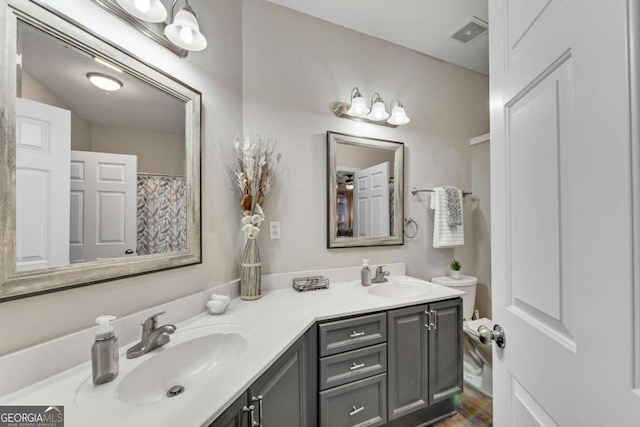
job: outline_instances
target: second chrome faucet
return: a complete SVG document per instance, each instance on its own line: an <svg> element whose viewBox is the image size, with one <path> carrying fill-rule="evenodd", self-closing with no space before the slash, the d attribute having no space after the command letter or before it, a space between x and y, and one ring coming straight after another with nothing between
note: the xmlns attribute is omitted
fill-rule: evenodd
<svg viewBox="0 0 640 427"><path fill-rule="evenodd" d="M388 275L389 277L390 273L389 271L384 271L383 269L384 265L380 265L376 270L375 275L376 276L372 278L371 283L379 283L386 282L388 281L387 277Z"/></svg>
<svg viewBox="0 0 640 427"><path fill-rule="evenodd" d="M131 359L139 357L154 349L167 344L170 340L169 335L174 333L176 329L176 325L169 324L158 327L158 317L166 312L160 312L148 318L142 325L142 334L141 341L127 350L127 358Z"/></svg>

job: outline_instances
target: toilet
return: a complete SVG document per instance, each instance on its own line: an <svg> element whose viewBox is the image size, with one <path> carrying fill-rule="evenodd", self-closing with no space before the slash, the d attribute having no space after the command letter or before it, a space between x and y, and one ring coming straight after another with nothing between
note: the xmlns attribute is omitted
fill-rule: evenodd
<svg viewBox="0 0 640 427"><path fill-rule="evenodd" d="M453 288L466 293L462 296L463 314L463 329L465 333L463 341L463 367L464 382L487 395L492 397L492 373L491 346L480 343L477 332L481 325L493 330L493 322L487 318L479 318L475 309L476 289L478 278L471 276L462 275L460 279L454 279L449 276L431 278L432 283Z"/></svg>

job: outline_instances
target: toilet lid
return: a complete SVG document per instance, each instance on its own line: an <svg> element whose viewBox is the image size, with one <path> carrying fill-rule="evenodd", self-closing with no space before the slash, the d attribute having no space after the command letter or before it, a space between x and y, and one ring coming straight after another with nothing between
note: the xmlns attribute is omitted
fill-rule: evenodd
<svg viewBox="0 0 640 427"><path fill-rule="evenodd" d="M475 285L478 281L477 277L462 275L460 279L454 279L450 276L436 277L431 279L432 283L441 285L449 287L459 287Z"/></svg>

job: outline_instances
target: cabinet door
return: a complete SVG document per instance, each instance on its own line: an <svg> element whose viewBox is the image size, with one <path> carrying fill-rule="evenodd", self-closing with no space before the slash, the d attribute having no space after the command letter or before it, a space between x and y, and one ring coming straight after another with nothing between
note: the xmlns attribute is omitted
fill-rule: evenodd
<svg viewBox="0 0 640 427"><path fill-rule="evenodd" d="M242 410L247 405L248 397L245 391L230 407L226 409L224 413L213 422L209 427L249 427L248 419L249 415Z"/></svg>
<svg viewBox="0 0 640 427"><path fill-rule="evenodd" d="M429 404L433 404L463 392L462 331L463 324L462 315L462 300L458 299L450 300L430 304L429 308L435 316L434 325L429 334L429 345L430 349L429 360L429 387L430 393Z"/></svg>
<svg viewBox="0 0 640 427"><path fill-rule="evenodd" d="M314 327L308 333L297 342L270 368L251 386L249 396L256 408L256 420L261 420L261 427L314 427L317 414L316 404L317 400L317 353L311 354L314 347L312 343L316 336ZM256 400L259 396L263 396L261 401Z"/></svg>
<svg viewBox="0 0 640 427"><path fill-rule="evenodd" d="M427 317L425 313L428 305L423 305L388 311L388 420L394 420L406 414L425 407L429 405L428 372L428 355L429 347L428 330L425 325Z"/></svg>

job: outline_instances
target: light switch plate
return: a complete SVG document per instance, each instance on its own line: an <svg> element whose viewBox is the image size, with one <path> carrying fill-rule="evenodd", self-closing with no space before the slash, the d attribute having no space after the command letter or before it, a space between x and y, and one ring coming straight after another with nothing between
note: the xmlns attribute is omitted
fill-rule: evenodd
<svg viewBox="0 0 640 427"><path fill-rule="evenodd" d="M280 222L278 221L273 221L269 223L270 240L271 239L280 239Z"/></svg>

